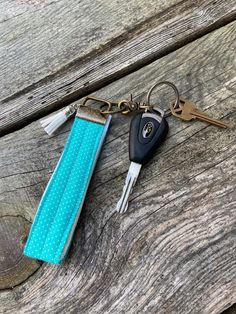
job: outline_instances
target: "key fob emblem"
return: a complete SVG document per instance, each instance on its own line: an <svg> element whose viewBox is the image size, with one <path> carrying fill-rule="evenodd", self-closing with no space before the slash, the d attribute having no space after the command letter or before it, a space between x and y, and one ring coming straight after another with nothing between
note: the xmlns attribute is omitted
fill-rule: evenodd
<svg viewBox="0 0 236 314"><path fill-rule="evenodd" d="M148 138L151 134L154 129L154 124L150 121L146 123L143 128L142 134L144 138Z"/></svg>

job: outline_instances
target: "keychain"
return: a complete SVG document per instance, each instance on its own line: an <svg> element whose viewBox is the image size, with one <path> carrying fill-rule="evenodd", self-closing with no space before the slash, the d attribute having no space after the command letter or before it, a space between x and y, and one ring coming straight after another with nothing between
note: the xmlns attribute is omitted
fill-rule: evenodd
<svg viewBox="0 0 236 314"><path fill-rule="evenodd" d="M118 102L112 102L93 96L86 97L82 104L72 104L59 113L43 120L41 124L49 135L53 134L63 123L76 114L72 128L63 152L43 195L41 200L24 249L24 255L59 265L65 258L69 248L76 225L80 215L90 181L111 121L111 115L119 113L126 114L137 112L131 121L129 145L129 155L131 163L126 179L122 195L116 206L118 212L122 213L127 212L129 197L136 182L142 166L148 162L166 138L169 128L165 117L172 115L186 121L190 121L194 119L199 119L218 126L226 128L226 124L221 121L214 119L199 111L193 103L180 97L177 87L171 82L165 81L154 84L148 91L145 101L141 102L134 101L131 96L129 100L122 100ZM175 91L175 100L170 106L170 110L163 110L154 105L150 104L150 95L158 85L168 85ZM101 104L98 110L88 105L89 100Z"/></svg>
<svg viewBox="0 0 236 314"><path fill-rule="evenodd" d="M109 126L111 119L111 115L104 116L99 111L83 104L73 108L76 112L76 116L69 136L63 152L58 163L41 199L39 206L24 249L24 255L52 263L59 264L63 261L68 251L75 228L81 212L87 190ZM71 110L67 110L51 119L48 128L49 133L69 117L73 114ZM106 102L110 109L111 103Z"/></svg>
<svg viewBox="0 0 236 314"><path fill-rule="evenodd" d="M155 83L148 91L145 103L147 107L146 111L137 115L132 119L130 127L129 150L129 158L131 162L125 182L122 195L116 206L116 211L120 213L125 213L128 208L128 200L139 175L142 166L148 162L152 157L157 149L166 138L168 131L168 124L165 117L172 115L186 121L190 121L197 118L220 127L226 128L227 126L224 122L211 118L207 115L199 111L191 101L181 99L177 88L173 83L166 81ZM175 102L170 105L170 110L165 111L150 105L150 100L151 94L156 87L161 85L167 85L173 89L175 94Z"/></svg>

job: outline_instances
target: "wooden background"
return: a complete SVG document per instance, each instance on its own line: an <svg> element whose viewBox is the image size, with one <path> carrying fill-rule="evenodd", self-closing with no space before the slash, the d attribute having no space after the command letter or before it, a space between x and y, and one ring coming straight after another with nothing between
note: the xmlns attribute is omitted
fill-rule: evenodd
<svg viewBox="0 0 236 314"><path fill-rule="evenodd" d="M221 1L209 0L163 1L159 0L101 1L38 0L0 0L0 131L2 136L0 142L0 313L139 313L190 314L235 313L236 291L236 221L235 164L236 144L235 137L236 3L232 0ZM167 140L154 157L143 169L132 195L129 210L125 215L115 214L114 209L120 196L129 165L128 154L128 131L131 117L115 116L94 175L68 258L62 266L55 266L25 258L21 252L42 194L62 151L72 123L68 123L50 138L39 125L39 119L91 93L113 100L127 98L131 92L137 99L141 98L152 84L164 79L174 82L183 96L193 100L200 108L216 118L222 118L230 124L230 128L223 130L198 121L184 123L172 117L168 119L170 130ZM169 90L163 88L152 97L164 107L173 97Z"/></svg>

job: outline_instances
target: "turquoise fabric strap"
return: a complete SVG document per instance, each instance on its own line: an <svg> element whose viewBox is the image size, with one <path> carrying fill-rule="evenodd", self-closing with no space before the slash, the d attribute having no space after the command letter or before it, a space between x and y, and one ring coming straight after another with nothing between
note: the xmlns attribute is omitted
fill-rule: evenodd
<svg viewBox="0 0 236 314"><path fill-rule="evenodd" d="M105 125L93 122L76 117L70 134L60 159L43 195L24 250L24 255L48 262L58 264L64 259L68 250L78 218L82 208L87 189L107 131L110 120L109 116Z"/></svg>

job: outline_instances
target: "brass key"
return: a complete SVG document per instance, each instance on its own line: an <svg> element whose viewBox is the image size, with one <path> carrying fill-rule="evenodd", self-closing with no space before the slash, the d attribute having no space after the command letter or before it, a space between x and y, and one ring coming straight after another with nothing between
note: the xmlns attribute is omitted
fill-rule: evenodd
<svg viewBox="0 0 236 314"><path fill-rule="evenodd" d="M181 119L185 121L190 121L194 119L198 119L202 121L204 121L219 127L226 128L228 127L227 124L219 120L212 118L208 115L198 110L194 103L188 100L182 99L180 99L180 102L179 107L175 108L174 104L171 105L171 111L172 115Z"/></svg>

